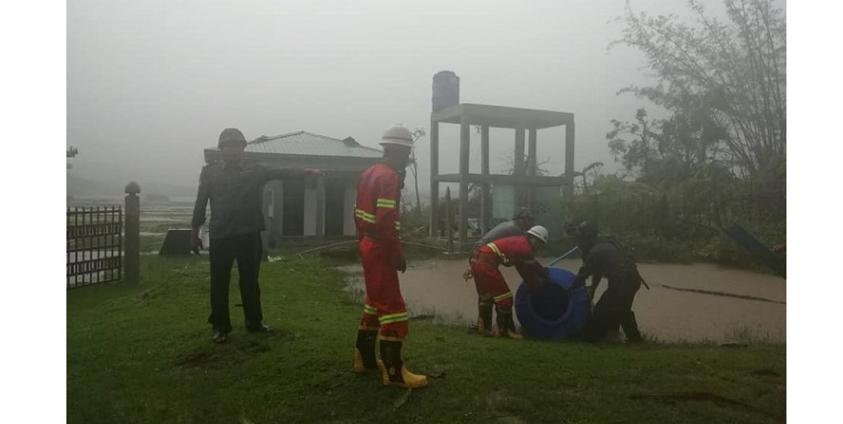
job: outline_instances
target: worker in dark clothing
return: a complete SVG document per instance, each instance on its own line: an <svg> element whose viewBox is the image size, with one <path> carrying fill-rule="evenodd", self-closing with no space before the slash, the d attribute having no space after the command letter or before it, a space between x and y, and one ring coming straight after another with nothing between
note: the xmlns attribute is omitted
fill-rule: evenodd
<svg viewBox="0 0 843 424"><path fill-rule="evenodd" d="M211 216L209 228L210 244L209 248L211 287L211 313L208 320L213 329L212 340L217 343L224 343L232 328L229 313L229 291L230 275L235 259L238 266L240 291L245 317L246 330L253 332L269 332L269 327L263 324L258 278L263 252L260 232L264 229L264 219L261 209L263 184L272 179L318 173L314 170L269 169L243 159L247 141L238 129L229 128L222 131L218 144L223 160L205 166L201 172L197 198L194 208L192 222L192 246L197 252L202 243L198 231L205 222L207 203L211 203Z"/></svg>
<svg viewBox="0 0 843 424"><path fill-rule="evenodd" d="M591 319L584 330L583 336L585 340L594 342L603 338L612 330L620 325L628 341L633 343L642 341L635 317L631 309L636 294L643 282L633 258L619 242L611 238L599 237L596 224L584 221L570 229L575 237L577 245L582 252L583 264L577 275L575 285L584 285L588 277L592 277L592 283L589 289L589 299L593 298L597 287L604 276L608 279L608 287L595 306Z"/></svg>
<svg viewBox="0 0 843 424"><path fill-rule="evenodd" d="M534 226L535 219L527 208L522 208L515 215L512 220L503 222L499 224L487 232L474 246L475 250L489 243L499 239L519 235L524 235L526 231Z"/></svg>

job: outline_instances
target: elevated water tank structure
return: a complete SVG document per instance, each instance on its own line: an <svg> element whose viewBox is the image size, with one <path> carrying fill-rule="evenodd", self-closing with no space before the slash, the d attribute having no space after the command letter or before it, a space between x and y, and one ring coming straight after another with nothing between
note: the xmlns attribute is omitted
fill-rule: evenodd
<svg viewBox="0 0 843 424"><path fill-rule="evenodd" d="M479 186L481 190L479 225L483 234L491 228L493 203L491 196L491 188L502 189L507 185L513 202L506 202L515 210L521 207L536 208L542 201L557 204L558 191L563 191L562 201L569 202L573 196L574 160L574 113L566 112L460 102L459 89L460 79L453 71L440 71L433 76L432 110L429 136L430 146L430 215L429 236L436 238L447 217L440 222L439 197L440 183L459 183L459 250L470 248L468 241L468 210L469 184ZM511 129L514 136L513 167L511 174L491 174L490 169L490 128ZM564 151L564 169L551 170L549 175L541 175L538 166L538 130L561 131L565 143L555 143L550 147ZM459 171L454 174L442 174L439 169L440 155L439 127L444 124L459 124L459 143L442 143L449 148L458 145ZM480 173L469 173L470 131L471 126L480 127ZM556 229L551 235L552 240L561 236L561 229ZM457 152L449 151L444 153L449 157L457 156Z"/></svg>

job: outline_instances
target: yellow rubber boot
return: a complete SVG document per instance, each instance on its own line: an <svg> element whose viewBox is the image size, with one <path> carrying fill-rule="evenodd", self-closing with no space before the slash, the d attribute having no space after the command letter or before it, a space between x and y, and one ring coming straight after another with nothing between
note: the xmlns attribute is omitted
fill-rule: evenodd
<svg viewBox="0 0 843 424"><path fill-rule="evenodd" d="M377 361L380 369L382 382L385 386L393 386L416 389L427 386L428 382L427 376L413 373L404 366L401 357L401 352L402 342L381 340L381 353L382 361Z"/></svg>
<svg viewBox="0 0 843 424"><path fill-rule="evenodd" d="M364 330L362 329L358 331L353 368L354 373L364 373L378 369L375 356L375 345L377 338L377 330Z"/></svg>

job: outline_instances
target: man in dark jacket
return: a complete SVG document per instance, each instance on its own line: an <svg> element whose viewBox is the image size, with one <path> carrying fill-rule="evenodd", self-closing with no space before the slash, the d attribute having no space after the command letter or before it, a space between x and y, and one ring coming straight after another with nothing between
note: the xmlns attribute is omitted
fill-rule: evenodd
<svg viewBox="0 0 843 424"><path fill-rule="evenodd" d="M641 285L642 279L633 258L619 242L611 238L599 237L596 224L584 221L572 229L577 245L582 252L583 264L578 273L575 284L584 285L588 277L592 277L592 283L589 289L589 297L593 298L596 288L604 276L608 279L608 287L594 307L592 316L583 333L584 340L597 341L605 337L611 330L621 326L628 341L633 343L642 341L635 317L631 309L635 296Z"/></svg>
<svg viewBox="0 0 843 424"><path fill-rule="evenodd" d="M192 247L197 250L201 245L199 230L206 220L206 208L209 201L211 205L211 218L209 228L210 244L209 248L211 283L211 313L208 320L213 329L212 340L217 343L224 343L232 328L229 313L229 291L230 275L235 259L238 265L240 291L245 317L246 330L254 332L267 332L270 328L263 324L258 278L263 252L260 232L264 230L264 218L261 210L263 185L269 180L292 176L304 176L305 170L269 169L243 159L247 143L242 133L236 128L227 128L221 132L218 144L222 157L222 161L207 165L201 170L197 199L194 207L192 223Z"/></svg>

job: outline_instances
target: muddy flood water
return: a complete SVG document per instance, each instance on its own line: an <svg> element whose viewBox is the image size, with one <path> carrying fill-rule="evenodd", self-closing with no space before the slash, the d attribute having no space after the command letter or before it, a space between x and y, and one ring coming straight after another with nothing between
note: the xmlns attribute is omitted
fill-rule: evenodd
<svg viewBox="0 0 843 424"><path fill-rule="evenodd" d="M641 288L633 306L642 332L649 337L668 342L712 342L719 343L786 342L786 281L776 276L749 271L729 269L709 264L639 264L639 270L652 289ZM400 275L401 289L411 315L456 325L468 325L476 320L476 293L472 279L465 283L461 276L467 265L467 260L428 260L411 262L406 273ZM362 304L363 288L361 267L357 265L340 268L349 275L349 290ZM503 273L514 294L521 280L514 268L504 268ZM575 272L579 268L580 260L565 260L556 265ZM595 300L607 284L604 278ZM715 292L719 294L700 293L699 291ZM739 298L722 294L746 297Z"/></svg>

